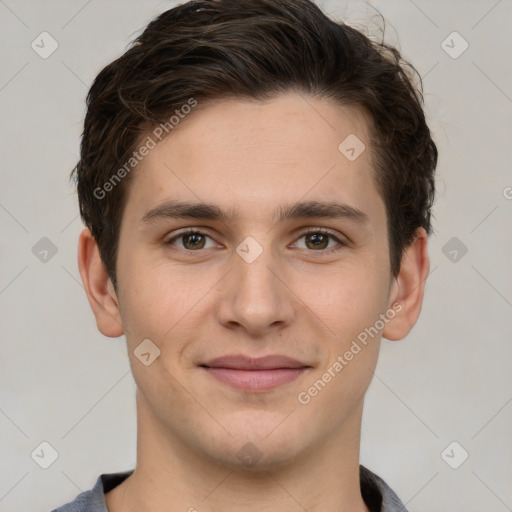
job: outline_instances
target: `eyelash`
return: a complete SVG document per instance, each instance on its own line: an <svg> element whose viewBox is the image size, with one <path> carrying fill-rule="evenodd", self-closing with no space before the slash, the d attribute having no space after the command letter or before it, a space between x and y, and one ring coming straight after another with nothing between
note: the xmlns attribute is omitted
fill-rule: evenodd
<svg viewBox="0 0 512 512"><path fill-rule="evenodd" d="M308 230L300 234L297 240L311 233L315 234L320 233L330 237L339 244L339 246L329 249L314 251L316 250L310 250L310 252L316 252L322 254L330 254L340 250L348 245L348 243L341 240L330 230L323 228L308 228ZM200 253L206 249L191 250L185 249L177 248L172 245L175 241L184 236L194 234L205 236L212 239L208 234L195 229L188 229L177 234L165 242L165 245L172 247L172 249L178 252L195 253Z"/></svg>

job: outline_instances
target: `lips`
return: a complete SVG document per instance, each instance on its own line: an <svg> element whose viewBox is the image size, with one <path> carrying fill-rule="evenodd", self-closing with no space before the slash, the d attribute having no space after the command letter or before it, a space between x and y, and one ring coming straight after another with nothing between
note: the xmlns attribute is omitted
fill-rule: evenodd
<svg viewBox="0 0 512 512"><path fill-rule="evenodd" d="M283 355L271 355L255 358L242 355L227 355L209 361L201 366L213 377L219 381L247 392L265 392L290 382L296 379L311 367L304 363Z"/></svg>
<svg viewBox="0 0 512 512"><path fill-rule="evenodd" d="M307 367L309 365L283 355L270 355L262 357L254 358L242 355L229 355L214 359L204 364L203 366L218 368L225 368L243 370L253 370L257 371L264 370L282 369L284 368L293 369Z"/></svg>

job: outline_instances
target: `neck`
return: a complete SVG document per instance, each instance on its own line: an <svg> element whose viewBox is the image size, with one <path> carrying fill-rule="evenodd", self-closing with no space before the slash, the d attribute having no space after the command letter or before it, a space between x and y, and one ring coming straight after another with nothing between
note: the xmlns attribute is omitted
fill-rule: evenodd
<svg viewBox="0 0 512 512"><path fill-rule="evenodd" d="M317 512L326 510L340 512L369 512L361 496L359 477L359 451L362 404L347 421L343 432L336 432L287 463L263 468L234 467L215 460L208 459L173 437L151 414L144 400L137 394L138 425L137 442L137 465L133 474L105 496L109 512L133 512L137 510L145 510L149 512L212 512L218 510L236 510L240 512L275 512L285 510Z"/></svg>

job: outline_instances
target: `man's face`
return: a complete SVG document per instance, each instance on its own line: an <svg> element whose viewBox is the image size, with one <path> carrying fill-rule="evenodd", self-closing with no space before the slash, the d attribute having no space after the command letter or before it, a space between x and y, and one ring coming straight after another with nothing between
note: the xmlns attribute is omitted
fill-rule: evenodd
<svg viewBox="0 0 512 512"><path fill-rule="evenodd" d="M370 328L390 306L394 281L390 275L385 206L377 190L371 165L367 123L360 112L327 100L288 94L266 102L234 100L201 105L139 164L130 182L120 235L117 265L120 309L134 378L140 391L141 421L151 423L172 444L227 464L240 465L245 454L259 459L260 464L283 463L304 455L324 440L359 435L361 406L378 357L379 334L370 341L339 370L333 370L333 364L342 357L365 328ZM225 219L172 217L170 208L159 208L169 201L212 204L227 215ZM346 206L336 218L321 217L304 207L305 217L289 216L279 221L279 214L299 203L337 203ZM244 355L247 361L269 355L285 356L298 362L302 369L280 368L288 365L274 360L245 371L237 358L213 364L215 358ZM339 149L339 144L350 135L356 135L367 148L352 162ZM161 354L149 365L144 365L133 352L146 338L159 348ZM316 394L307 392L331 368L330 379L325 377ZM188 229L199 234L178 237Z"/></svg>

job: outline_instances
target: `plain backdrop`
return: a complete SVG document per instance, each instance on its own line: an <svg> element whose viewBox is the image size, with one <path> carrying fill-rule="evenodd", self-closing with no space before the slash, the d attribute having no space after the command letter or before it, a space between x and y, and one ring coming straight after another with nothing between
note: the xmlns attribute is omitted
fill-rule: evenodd
<svg viewBox="0 0 512 512"><path fill-rule="evenodd" d="M412 512L504 512L512 509L512 319L511 223L512 213L512 65L512 1L391 0L370 2L319 1L326 13L371 32L379 29L375 6L386 18L386 41L397 44L423 77L428 120L440 152L433 236L429 246L431 266L421 318L408 337L400 342L383 341L376 374L366 398L362 435L361 462L385 479ZM1 247L0 288L1 313L0 474L0 512L46 512L73 499L80 491L91 488L99 474L132 469L135 463L136 433L134 392L124 338L107 339L98 332L79 277L76 259L78 235L82 229L76 195L67 177L77 161L87 90L101 68L126 50L129 43L153 17L176 4L170 1L71 0L54 1L0 0L0 36L1 176L0 199ZM46 31L59 47L44 59L31 45ZM39 466L36 453L53 454L46 441L59 456L46 470ZM45 52L53 44L46 34Z"/></svg>

